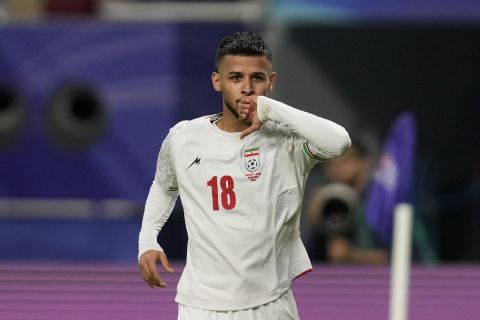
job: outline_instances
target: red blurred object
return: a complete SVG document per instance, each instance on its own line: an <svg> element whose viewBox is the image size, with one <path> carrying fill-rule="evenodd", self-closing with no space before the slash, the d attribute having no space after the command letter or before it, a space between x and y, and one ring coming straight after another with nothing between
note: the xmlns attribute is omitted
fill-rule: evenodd
<svg viewBox="0 0 480 320"><path fill-rule="evenodd" d="M97 8L97 4L95 0L47 0L46 7L46 12L51 14L74 15L78 15L91 14L95 13Z"/></svg>

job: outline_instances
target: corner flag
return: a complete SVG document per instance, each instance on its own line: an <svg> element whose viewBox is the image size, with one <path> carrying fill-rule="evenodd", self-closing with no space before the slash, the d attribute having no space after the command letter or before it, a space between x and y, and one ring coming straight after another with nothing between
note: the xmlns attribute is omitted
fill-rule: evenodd
<svg viewBox="0 0 480 320"><path fill-rule="evenodd" d="M410 112L404 112L397 117L391 127L386 141L384 145L383 151L374 173L367 196L366 209L365 213L367 222L383 245L388 248L391 246L392 241L393 219L393 212L396 205L403 202L411 203L411 193L412 177L414 166L416 134L416 125L414 117Z"/></svg>

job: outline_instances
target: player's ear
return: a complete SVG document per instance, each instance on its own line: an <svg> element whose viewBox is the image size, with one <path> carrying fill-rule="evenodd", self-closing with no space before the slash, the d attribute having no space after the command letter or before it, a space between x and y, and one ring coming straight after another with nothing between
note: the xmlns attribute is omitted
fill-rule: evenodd
<svg viewBox="0 0 480 320"><path fill-rule="evenodd" d="M269 91L272 91L274 88L276 82L277 76L276 72L271 72L269 76L269 83L270 81L269 87Z"/></svg>
<svg viewBox="0 0 480 320"><path fill-rule="evenodd" d="M216 72L212 72L211 78L213 87L216 91L220 92L221 90L220 77L218 73Z"/></svg>

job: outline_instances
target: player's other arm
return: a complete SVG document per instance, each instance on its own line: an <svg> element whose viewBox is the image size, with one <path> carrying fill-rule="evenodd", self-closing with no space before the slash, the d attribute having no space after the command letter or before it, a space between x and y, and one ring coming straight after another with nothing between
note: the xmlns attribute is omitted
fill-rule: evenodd
<svg viewBox="0 0 480 320"><path fill-rule="evenodd" d="M340 156L346 152L351 146L351 141L348 133L345 128L331 121L304 111L294 108L286 104L264 96L252 96L242 98L240 112L248 115L244 118L250 118L252 125L250 130L254 127L259 127L263 123L270 120L278 122L288 127L295 132L296 132L308 142L309 152L324 160ZM254 113L256 116L251 117L250 113ZM257 119L260 123L255 123ZM251 132L247 129L247 134Z"/></svg>
<svg viewBox="0 0 480 320"><path fill-rule="evenodd" d="M158 234L168 219L174 207L178 195L178 191L170 191L164 190L154 180L149 192L146 203L143 217L142 226L139 236L139 252L138 256L139 262L139 268L145 282L151 287L166 287L166 283L159 274L156 266L160 262L165 270L169 272L173 272L166 255L157 241Z"/></svg>
<svg viewBox="0 0 480 320"><path fill-rule="evenodd" d="M157 242L157 237L173 210L178 194L178 187L171 152L171 134L169 133L163 143L158 157L156 173L146 201L141 230L139 236L139 251L138 255L139 261L139 268L145 282L152 287L166 287L166 283L159 275L156 265L160 262L165 270L169 272L173 271L163 250Z"/></svg>

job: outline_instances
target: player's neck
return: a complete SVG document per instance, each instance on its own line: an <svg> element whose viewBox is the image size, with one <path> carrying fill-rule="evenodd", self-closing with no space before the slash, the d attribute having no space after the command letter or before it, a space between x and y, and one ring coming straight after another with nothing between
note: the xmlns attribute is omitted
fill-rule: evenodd
<svg viewBox="0 0 480 320"><path fill-rule="evenodd" d="M224 110L222 118L219 119L216 123L217 127L223 131L230 132L240 132L247 128L249 125L246 123L240 120L228 110Z"/></svg>

